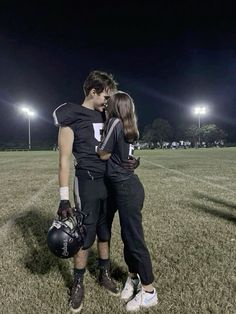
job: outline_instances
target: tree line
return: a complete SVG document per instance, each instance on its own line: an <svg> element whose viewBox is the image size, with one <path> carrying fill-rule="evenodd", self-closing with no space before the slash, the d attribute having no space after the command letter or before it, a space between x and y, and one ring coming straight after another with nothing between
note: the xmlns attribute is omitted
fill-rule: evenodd
<svg viewBox="0 0 236 314"><path fill-rule="evenodd" d="M170 142L177 141L175 142L186 141L191 142L192 147L202 146L203 145L207 147L211 146L215 146L217 144L222 145L226 140L228 135L225 131L220 128L215 124L206 124L199 127L195 125L187 126L180 126L174 129L167 120L163 119L155 119L152 123L146 126L143 131L141 138L142 141L146 142L155 146L160 146L162 149L164 142Z"/></svg>

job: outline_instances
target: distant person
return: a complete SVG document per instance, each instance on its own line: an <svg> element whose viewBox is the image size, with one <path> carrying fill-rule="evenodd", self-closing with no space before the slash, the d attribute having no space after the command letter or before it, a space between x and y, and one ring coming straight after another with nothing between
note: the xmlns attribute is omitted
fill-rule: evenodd
<svg viewBox="0 0 236 314"><path fill-rule="evenodd" d="M54 144L53 149L53 151L57 151L58 149L58 145L56 144Z"/></svg>
<svg viewBox="0 0 236 314"><path fill-rule="evenodd" d="M129 274L121 294L122 299L128 301L126 308L127 311L134 311L156 305L158 301L156 289L152 285L154 278L152 270L152 265L149 252L145 243L142 222L142 217L141 212L144 200L144 189L138 177L132 171L123 169L121 166L122 162L132 158L133 152L133 145L139 136L136 120L135 109L133 101L129 95L123 92L116 92L107 102L107 120L104 132L104 138L98 148L98 153L102 160L108 160L107 165L107 176L114 203L108 210L108 225L111 227L116 207L119 214L122 240L124 244L124 258L129 270Z"/></svg>

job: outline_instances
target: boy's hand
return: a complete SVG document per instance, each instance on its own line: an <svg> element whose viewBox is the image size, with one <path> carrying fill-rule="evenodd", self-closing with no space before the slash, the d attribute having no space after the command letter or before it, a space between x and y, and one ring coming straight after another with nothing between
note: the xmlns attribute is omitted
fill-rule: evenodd
<svg viewBox="0 0 236 314"><path fill-rule="evenodd" d="M133 156L129 156L129 159L126 161L121 163L121 166L125 169L133 171L140 165L140 157L137 158L137 159Z"/></svg>
<svg viewBox="0 0 236 314"><path fill-rule="evenodd" d="M58 216L62 218L66 218L72 216L73 216L74 212L74 211L71 207L70 201L68 200L61 200L59 204L59 207L57 212Z"/></svg>

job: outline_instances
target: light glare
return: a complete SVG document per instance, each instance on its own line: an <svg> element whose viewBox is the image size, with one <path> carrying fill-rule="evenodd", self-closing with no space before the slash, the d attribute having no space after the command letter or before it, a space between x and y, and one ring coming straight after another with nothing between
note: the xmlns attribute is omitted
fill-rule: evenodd
<svg viewBox="0 0 236 314"><path fill-rule="evenodd" d="M28 116L32 117L36 115L36 113L30 109L26 107L21 107L21 111L27 115Z"/></svg>
<svg viewBox="0 0 236 314"><path fill-rule="evenodd" d="M207 111L205 106L196 106L194 109L194 113L198 115L202 115L206 114Z"/></svg>
<svg viewBox="0 0 236 314"><path fill-rule="evenodd" d="M23 107L20 109L24 112L28 113L29 109L25 107Z"/></svg>

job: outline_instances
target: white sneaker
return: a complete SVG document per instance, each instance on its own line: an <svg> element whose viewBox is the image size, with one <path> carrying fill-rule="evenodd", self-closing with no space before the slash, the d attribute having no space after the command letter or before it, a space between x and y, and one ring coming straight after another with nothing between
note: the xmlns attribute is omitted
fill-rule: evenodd
<svg viewBox="0 0 236 314"><path fill-rule="evenodd" d="M121 299L125 301L127 301L131 299L137 291L141 289L141 282L139 278L132 279L129 275L126 281L125 285L121 293Z"/></svg>
<svg viewBox="0 0 236 314"><path fill-rule="evenodd" d="M127 303L126 308L127 311L137 311L141 308L147 308L156 305L158 302L157 293L155 288L153 294L145 292L146 291L142 288L136 295L132 300Z"/></svg>

